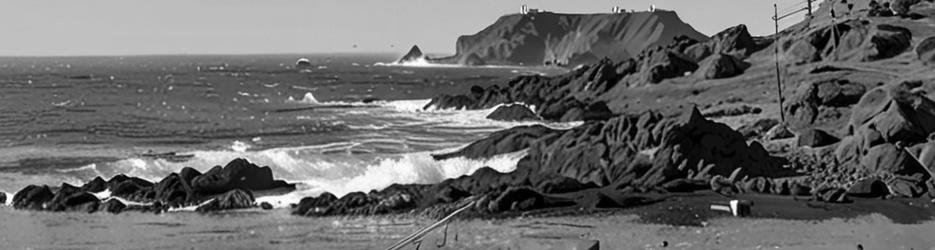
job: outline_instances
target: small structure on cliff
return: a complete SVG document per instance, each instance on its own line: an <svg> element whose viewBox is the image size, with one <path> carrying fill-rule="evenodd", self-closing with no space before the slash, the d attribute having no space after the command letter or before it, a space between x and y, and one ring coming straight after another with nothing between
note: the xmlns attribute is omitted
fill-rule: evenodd
<svg viewBox="0 0 935 250"><path fill-rule="evenodd" d="M527 5L522 5L521 9L520 14L525 15L531 15L538 14L545 11L535 8L528 8Z"/></svg>

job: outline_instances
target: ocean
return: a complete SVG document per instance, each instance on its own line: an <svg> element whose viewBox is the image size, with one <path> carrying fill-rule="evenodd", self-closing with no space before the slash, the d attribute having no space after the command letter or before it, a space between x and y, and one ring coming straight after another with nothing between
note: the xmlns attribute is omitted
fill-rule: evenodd
<svg viewBox="0 0 935 250"><path fill-rule="evenodd" d="M465 93L473 85L486 86L505 82L520 74L558 74L564 71L558 68L456 67L393 64L396 54L313 54L309 55L289 55L72 57L0 58L0 190L12 194L30 184L58 185L65 183L80 185L100 175L106 179L118 174L141 177L155 182L185 166L203 171L241 157L273 169L274 177L298 184L298 190L289 194L258 198L279 207L286 207L304 197L330 192L340 196L350 192L380 189L394 183L433 183L471 173L478 168L489 166L499 171L512 171L523 152L476 160L460 158L437 161L430 154L454 150L495 131L525 123L490 121L484 117L493 110L447 110L423 109L432 97L441 93ZM161 153L192 155L189 159L175 160L146 156ZM311 67L296 68L295 61L303 57L310 59ZM574 124L545 124L557 128L571 128Z"/></svg>

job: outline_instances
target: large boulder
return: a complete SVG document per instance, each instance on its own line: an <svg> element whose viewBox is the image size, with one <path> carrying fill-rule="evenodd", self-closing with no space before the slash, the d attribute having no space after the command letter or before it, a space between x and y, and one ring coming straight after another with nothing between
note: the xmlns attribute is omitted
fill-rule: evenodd
<svg viewBox="0 0 935 250"><path fill-rule="evenodd" d="M730 55L719 53L718 54L712 55L701 61L699 68L695 73L698 77L705 79L713 79L728 78L742 74L750 65L747 63Z"/></svg>
<svg viewBox="0 0 935 250"><path fill-rule="evenodd" d="M935 131L935 102L911 90L920 84L916 82L901 82L897 84L891 84L876 88L866 93L854 107L848 125L850 131L861 130L875 130L879 132L885 142L894 143L898 142L911 143L923 142L928 135Z"/></svg>
<svg viewBox="0 0 935 250"><path fill-rule="evenodd" d="M828 121L819 121L819 118L826 117L822 112L829 112L834 108L850 106L858 102L867 91L863 84L842 80L832 79L830 80L822 80L801 85L796 90L788 105L785 107L785 111L788 115L790 128L797 131L812 127L817 123ZM831 124L843 124L843 122L838 122L832 121Z"/></svg>
<svg viewBox="0 0 935 250"><path fill-rule="evenodd" d="M504 105L499 107L488 115L486 118L488 119L502 121L536 121L541 120L536 114L524 105L516 104L510 105Z"/></svg>
<svg viewBox="0 0 935 250"><path fill-rule="evenodd" d="M244 159L238 159L232 161L223 167L216 166L205 173L192 179L191 187L196 192L206 194L211 194L224 193L235 189L256 190L263 190L283 188L290 189L295 189L294 185L286 183L285 181L273 179L272 171L268 166L264 167L260 167Z"/></svg>
<svg viewBox="0 0 935 250"><path fill-rule="evenodd" d="M253 194L249 191L241 189L236 189L227 192L214 198L213 200L201 205L196 208L196 212L209 212L226 210L250 208L253 207L255 202Z"/></svg>
<svg viewBox="0 0 935 250"><path fill-rule="evenodd" d="M17 209L42 210L45 208L45 204L53 199L54 194L48 186L42 185L44 186L29 185L15 194L12 201L13 207Z"/></svg>

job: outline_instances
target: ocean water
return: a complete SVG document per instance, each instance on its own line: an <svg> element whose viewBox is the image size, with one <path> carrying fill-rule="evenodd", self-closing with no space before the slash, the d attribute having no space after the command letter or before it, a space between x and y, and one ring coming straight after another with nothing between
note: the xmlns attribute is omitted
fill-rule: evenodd
<svg viewBox="0 0 935 250"><path fill-rule="evenodd" d="M454 67L423 65L397 65L390 63L397 55L331 54L293 55L74 57L0 58L0 191L14 193L29 184L59 185L63 183L79 185L97 176L130 175L155 181L186 166L205 171L216 165L223 165L235 158L245 158L257 164L271 166L275 177L299 184L296 192L279 196L258 198L284 208L304 197L327 191L340 196L349 192L379 189L394 183L432 183L470 173L479 168L489 166L499 171L511 171L524 152L511 153L487 159L454 159L435 161L430 154L454 150L495 131L527 123L501 122L484 119L491 110L451 110L423 109L431 97L441 93L464 93L473 85L504 83L520 74L559 74L562 69L493 67ZM167 152L195 155L189 161L175 162L147 157L141 154ZM293 65L299 57L309 58L313 66L299 69ZM545 124L557 128L570 128L577 124Z"/></svg>

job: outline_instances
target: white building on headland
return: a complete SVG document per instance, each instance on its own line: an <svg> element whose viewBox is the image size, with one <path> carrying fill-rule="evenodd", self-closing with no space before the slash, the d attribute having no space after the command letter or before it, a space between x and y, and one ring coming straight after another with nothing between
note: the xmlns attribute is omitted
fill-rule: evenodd
<svg viewBox="0 0 935 250"><path fill-rule="evenodd" d="M614 6L612 9L611 13L615 14L619 14L624 12L625 11L618 6Z"/></svg>
<svg viewBox="0 0 935 250"><path fill-rule="evenodd" d="M655 12L656 8L656 7L654 4L650 6L649 11L650 12Z"/></svg>
<svg viewBox="0 0 935 250"><path fill-rule="evenodd" d="M524 15L535 14L542 12L540 9L532 8L531 9L526 6L528 5L522 5L521 9L520 14Z"/></svg>

